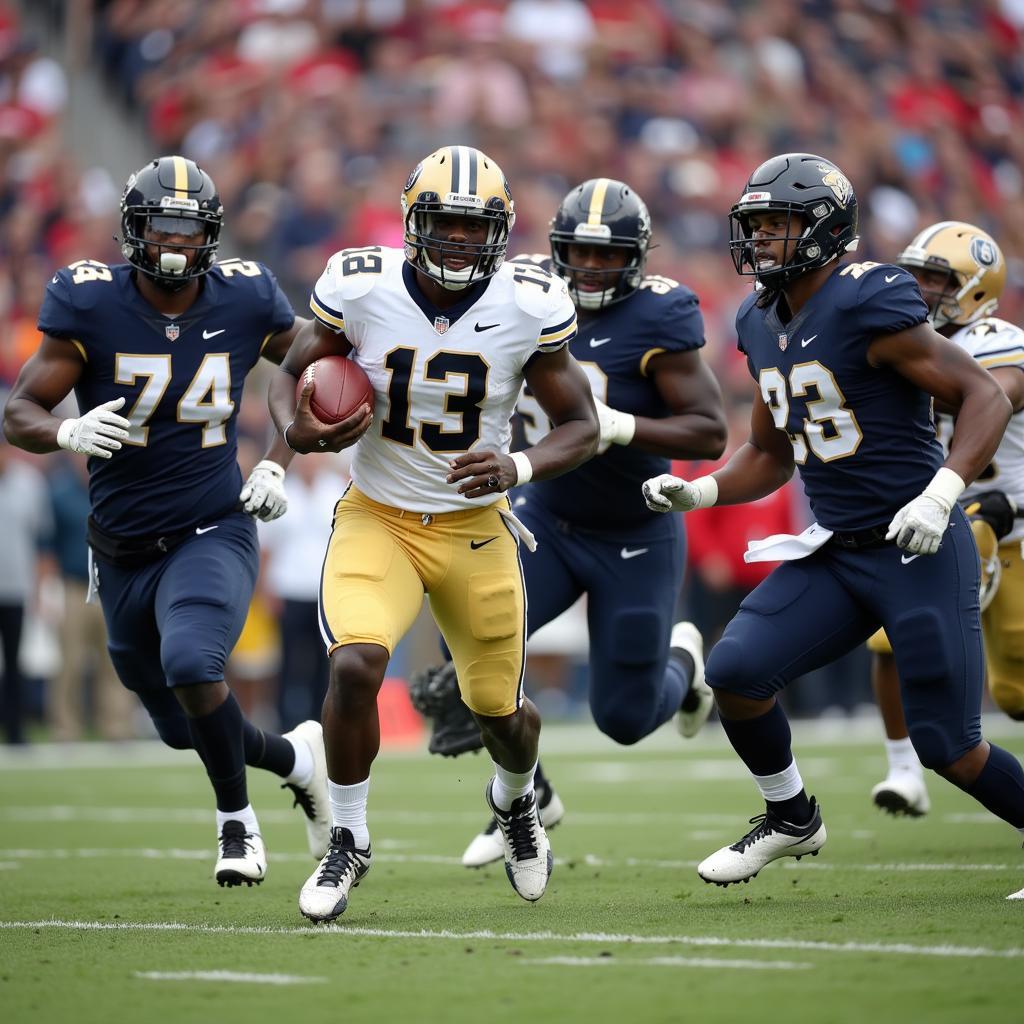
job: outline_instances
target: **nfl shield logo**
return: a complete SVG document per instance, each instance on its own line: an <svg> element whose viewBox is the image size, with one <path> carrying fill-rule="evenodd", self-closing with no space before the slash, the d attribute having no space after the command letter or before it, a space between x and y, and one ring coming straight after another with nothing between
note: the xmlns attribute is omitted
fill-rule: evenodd
<svg viewBox="0 0 1024 1024"><path fill-rule="evenodd" d="M438 334L444 334L450 328L450 322L448 318L441 316L435 317L433 325L435 330Z"/></svg>
<svg viewBox="0 0 1024 1024"><path fill-rule="evenodd" d="M165 326L165 335L169 341L176 341L180 334L180 329L179 325L175 323L176 324L169 324Z"/></svg>
<svg viewBox="0 0 1024 1024"><path fill-rule="evenodd" d="M783 333L778 335L778 343L780 350L785 351L788 346L788 333Z"/></svg>

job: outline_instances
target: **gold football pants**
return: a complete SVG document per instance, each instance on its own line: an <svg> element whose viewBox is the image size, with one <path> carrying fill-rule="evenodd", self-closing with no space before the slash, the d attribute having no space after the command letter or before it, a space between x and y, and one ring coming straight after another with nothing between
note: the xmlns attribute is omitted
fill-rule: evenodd
<svg viewBox="0 0 1024 1024"><path fill-rule="evenodd" d="M322 572L319 607L320 623L329 654L342 645L365 643L383 646L390 655L416 619L426 593L434 618L453 656L464 702L478 714L497 717L513 713L521 705L525 638L525 594L517 541L497 510L509 507L507 497L488 507L433 514L411 512L378 503L352 485L336 506L333 529Z"/></svg>

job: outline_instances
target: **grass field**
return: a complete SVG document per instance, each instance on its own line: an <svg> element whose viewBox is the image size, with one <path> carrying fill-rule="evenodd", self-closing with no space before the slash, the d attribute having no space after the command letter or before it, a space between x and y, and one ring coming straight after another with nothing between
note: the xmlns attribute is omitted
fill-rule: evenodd
<svg viewBox="0 0 1024 1024"><path fill-rule="evenodd" d="M850 731L796 730L802 775L821 802L830 840L819 857L773 864L749 885L720 889L701 883L693 868L706 853L738 837L759 807L753 787L717 729L685 744L667 728L635 749L618 748L588 727L550 728L545 735L546 763L569 812L552 836L557 865L544 900L530 906L513 894L500 865L469 872L457 860L466 842L485 820L482 792L488 765L480 756L447 761L416 754L383 754L374 769L370 805L374 867L335 927L313 927L296 912L296 891L312 868L300 820L270 776L253 772L251 790L270 853L269 877L260 888L221 890L212 881L214 833L206 779L192 757L149 745L113 751L103 746L0 755L0 1017L5 1023L68 1020L81 1024L122 1020L336 1022L556 1022L653 1021L975 1022L1021 1020L1024 905L1004 898L1024 885L1024 859L1015 833L949 786L932 781L932 814L917 821L887 819L870 805L867 793L882 771L882 747ZM1024 733L1002 727L1005 747L1024 755ZM197 972L231 972L209 981Z"/></svg>

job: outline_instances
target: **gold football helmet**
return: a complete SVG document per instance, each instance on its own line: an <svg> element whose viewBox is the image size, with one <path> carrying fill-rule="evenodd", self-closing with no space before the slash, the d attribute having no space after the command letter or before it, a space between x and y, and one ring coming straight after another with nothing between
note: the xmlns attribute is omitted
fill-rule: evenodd
<svg viewBox="0 0 1024 1024"><path fill-rule="evenodd" d="M406 257L415 268L450 290L461 290L496 273L506 256L510 231L515 221L514 206L506 179L499 166L480 150L466 146L445 146L435 151L418 164L406 181L401 201L404 216ZM453 242L435 236L434 219L440 216L458 215L488 221L486 239L483 243Z"/></svg>
<svg viewBox="0 0 1024 1024"><path fill-rule="evenodd" d="M898 257L897 262L905 268L939 272L947 275L942 289L921 288L922 294L930 309L930 320L935 328L948 324L965 326L995 312L1006 280L1006 264L999 247L989 234L975 226L964 222L947 221L934 224L920 232Z"/></svg>

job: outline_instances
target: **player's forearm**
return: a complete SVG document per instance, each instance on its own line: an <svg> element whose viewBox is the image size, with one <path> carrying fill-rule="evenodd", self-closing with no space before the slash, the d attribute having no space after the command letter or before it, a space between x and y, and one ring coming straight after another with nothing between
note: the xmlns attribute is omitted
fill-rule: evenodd
<svg viewBox="0 0 1024 1024"><path fill-rule="evenodd" d="M630 446L648 452L675 459L694 460L711 460L719 458L724 452L727 439L726 426L723 417L713 414L694 413L657 419L636 416L636 430Z"/></svg>
<svg viewBox="0 0 1024 1024"><path fill-rule="evenodd" d="M556 426L535 445L524 452L532 467L532 479L548 479L559 476L575 468L596 454L599 437L595 420L567 420Z"/></svg>
<svg viewBox="0 0 1024 1024"><path fill-rule="evenodd" d="M3 426L4 434L10 443L29 452L38 453L47 453L57 451L59 447L57 437L62 420L54 416L40 405L28 398L10 397L4 411Z"/></svg>
<svg viewBox="0 0 1024 1024"><path fill-rule="evenodd" d="M272 418L281 436L285 429L294 417L295 405L295 394L297 377L286 370L279 367L273 371L268 390L268 404Z"/></svg>
<svg viewBox="0 0 1024 1024"><path fill-rule="evenodd" d="M1012 405L1001 388L993 378L990 386L979 384L967 393L957 415L949 453L944 465L955 473L968 485L989 465L999 445L1012 413Z"/></svg>
<svg viewBox="0 0 1024 1024"><path fill-rule="evenodd" d="M774 492L788 482L793 473L793 462L783 463L773 454L747 442L736 451L722 468L712 474L718 485L717 505L741 504L757 500Z"/></svg>
<svg viewBox="0 0 1024 1024"><path fill-rule="evenodd" d="M270 461L275 463L286 470L290 464L296 453L286 443L279 431L275 436L263 457L263 461Z"/></svg>

